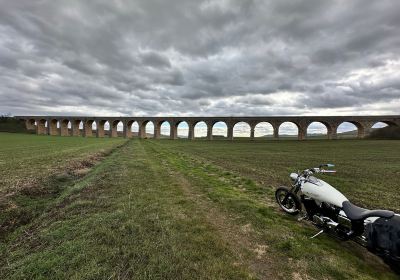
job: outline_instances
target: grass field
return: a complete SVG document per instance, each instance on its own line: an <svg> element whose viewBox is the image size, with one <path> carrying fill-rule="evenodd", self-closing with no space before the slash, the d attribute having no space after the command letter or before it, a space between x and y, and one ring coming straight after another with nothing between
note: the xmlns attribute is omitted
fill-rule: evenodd
<svg viewBox="0 0 400 280"><path fill-rule="evenodd" d="M398 211L400 145L400 141L326 141L322 140L249 142L245 141L206 141L132 140L118 148L124 140L47 137L0 134L2 162L1 183L3 194L16 193L10 196L4 195L6 201L42 200L37 216L8 230L0 240L0 279L274 279L398 279L382 261L357 245L350 242L342 243L326 236L310 240L316 229L280 212L273 199L274 186L288 183L288 174L293 171L327 162L337 163L338 174L324 179L342 191L351 199L364 206L390 208ZM28 174L39 192L14 190L13 185L27 176L22 165L38 170ZM36 147L43 155L42 160L36 159L33 153L20 147ZM30 203L26 202L13 207L30 209ZM74 163L89 161L84 173L80 165ZM101 149L103 154L96 158Z"/></svg>

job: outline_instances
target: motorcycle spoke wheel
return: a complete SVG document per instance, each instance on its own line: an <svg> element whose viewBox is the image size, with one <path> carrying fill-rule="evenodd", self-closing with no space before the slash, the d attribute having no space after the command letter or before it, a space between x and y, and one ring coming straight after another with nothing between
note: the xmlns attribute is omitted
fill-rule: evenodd
<svg viewBox="0 0 400 280"><path fill-rule="evenodd" d="M291 194L289 194L288 198L284 201L286 196L289 192L287 188L283 187L281 187L276 190L275 196L278 203L282 210L289 214L294 215L298 214L300 211L300 203L298 199L295 195Z"/></svg>

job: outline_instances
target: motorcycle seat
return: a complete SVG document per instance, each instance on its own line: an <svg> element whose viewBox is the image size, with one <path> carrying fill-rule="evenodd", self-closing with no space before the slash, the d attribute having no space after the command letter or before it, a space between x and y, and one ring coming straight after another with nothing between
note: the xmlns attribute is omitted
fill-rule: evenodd
<svg viewBox="0 0 400 280"><path fill-rule="evenodd" d="M362 208L355 205L354 205L348 201L344 201L342 205L343 210L348 218L351 220L361 220L365 219L369 217L379 217L388 219L394 216L394 212L386 210L371 210Z"/></svg>

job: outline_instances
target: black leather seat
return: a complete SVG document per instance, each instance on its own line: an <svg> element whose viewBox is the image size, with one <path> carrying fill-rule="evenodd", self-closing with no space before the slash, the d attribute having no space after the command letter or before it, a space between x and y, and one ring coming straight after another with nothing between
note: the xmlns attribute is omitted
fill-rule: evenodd
<svg viewBox="0 0 400 280"><path fill-rule="evenodd" d="M379 217L388 219L394 216L394 212L386 210L370 210L359 207L354 205L348 201L344 201L342 205L343 210L348 218L352 220L362 220L369 217Z"/></svg>

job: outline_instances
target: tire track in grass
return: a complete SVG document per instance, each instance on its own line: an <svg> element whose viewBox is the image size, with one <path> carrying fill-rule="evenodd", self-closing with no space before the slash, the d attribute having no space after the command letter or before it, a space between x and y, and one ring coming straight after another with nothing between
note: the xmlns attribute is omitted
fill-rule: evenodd
<svg viewBox="0 0 400 280"><path fill-rule="evenodd" d="M232 221L243 226L249 224L254 228L253 234L265 243L270 246L268 253L272 254L271 259L280 269L286 277L296 279L301 275L304 279L378 279L397 279L396 275L390 272L386 265L378 258L357 245L350 242L343 243L324 235L314 241L307 238L315 232L315 228L302 223L295 222L292 217L277 214L276 207L265 205L266 198L260 199L271 192L249 180L243 189L240 182L233 173L210 163L206 160L193 158L191 154L181 152L169 149L168 145L154 141L147 141L146 145L150 151L161 159L165 159L172 168L179 171L191 182L191 186L207 197L215 207L230 217L234 217Z"/></svg>
<svg viewBox="0 0 400 280"><path fill-rule="evenodd" d="M205 217L208 223L217 230L219 237L226 241L231 249L239 259L240 264L244 264L251 269L252 273L259 279L280 279L279 271L270 260L267 253L268 245L252 236L255 233L250 223L242 226L234 223L236 218L233 214L228 215L219 209L203 194L196 191L188 178L182 173L173 168L167 163L163 161L163 167L169 170L169 173L182 189L188 198Z"/></svg>

